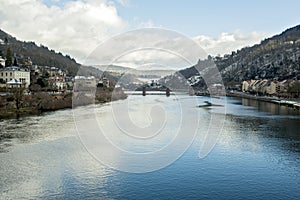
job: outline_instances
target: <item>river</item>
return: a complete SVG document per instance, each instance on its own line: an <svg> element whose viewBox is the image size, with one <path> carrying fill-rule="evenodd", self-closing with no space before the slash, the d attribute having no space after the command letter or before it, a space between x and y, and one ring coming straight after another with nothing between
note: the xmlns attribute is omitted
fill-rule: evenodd
<svg viewBox="0 0 300 200"><path fill-rule="evenodd" d="M226 106L214 105L210 107L197 107L211 98L203 97L150 95L145 97L132 94L128 99L105 104L88 106L46 113L41 115L0 121L0 199L193 199L300 199L300 112L273 104L238 98L223 97L215 100L217 105L219 100L226 102ZM88 134L98 127L101 133L118 148L125 150L122 154L110 153L106 143L93 140L94 134ZM215 126L223 128L209 142L211 150L201 157L201 145L206 141L207 131ZM181 134L180 140L176 140L176 134ZM144 161L136 157L139 155L144 156ZM107 153L101 159L102 152ZM168 149L170 151L157 151ZM138 131L134 132L136 126Z"/></svg>

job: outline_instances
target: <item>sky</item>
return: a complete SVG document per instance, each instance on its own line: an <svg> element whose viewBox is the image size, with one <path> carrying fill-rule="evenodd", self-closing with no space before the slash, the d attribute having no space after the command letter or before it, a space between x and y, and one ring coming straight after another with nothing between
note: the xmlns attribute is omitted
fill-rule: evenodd
<svg viewBox="0 0 300 200"><path fill-rule="evenodd" d="M21 40L34 42L45 45L51 49L73 56L79 63L84 63L87 57L102 43L117 35L138 29L156 27L180 33L194 41L210 55L223 55L244 47L253 45L268 37L281 32L300 23L299 7L300 1L296 0L253 0L249 1L235 0L139 0L8 0L0 0L0 28ZM137 56L137 52L129 57ZM134 62L126 64L134 66ZM101 63L101 59L95 62ZM151 39L159 40L158 38Z"/></svg>

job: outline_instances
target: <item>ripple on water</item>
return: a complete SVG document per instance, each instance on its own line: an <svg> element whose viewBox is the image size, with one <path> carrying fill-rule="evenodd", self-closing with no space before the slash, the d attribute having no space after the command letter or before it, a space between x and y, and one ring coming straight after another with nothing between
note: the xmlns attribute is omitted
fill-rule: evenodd
<svg viewBox="0 0 300 200"><path fill-rule="evenodd" d="M170 100L174 102L164 108L174 111L174 104L182 103L183 108L196 109L200 112L200 120L203 125L199 127L199 133L190 148L173 164L161 170L150 173L140 174L131 174L112 170L90 156L74 132L75 130L73 116L74 112L84 118L92 114L101 119L110 116L111 104L99 105L79 108L48 113L39 116L27 117L14 120L0 120L0 152L0 194L3 199L159 199L202 199L219 199L223 198L234 199L300 199L299 191L300 179L300 153L299 116L290 114L272 115L263 108L258 108L251 106L244 106L239 99L227 99L227 114L223 130L213 151L203 159L198 158L199 148L205 135L212 112L219 113L218 107L207 109L198 108L195 104L195 98L200 103L208 99L199 97L184 97L164 99L156 96L147 97L148 104L153 99L154 104L166 103ZM135 103L145 101L144 97L134 96ZM145 150L154 149L161 146L153 143L153 146L145 146ZM118 106L127 105L127 101L118 101Z"/></svg>

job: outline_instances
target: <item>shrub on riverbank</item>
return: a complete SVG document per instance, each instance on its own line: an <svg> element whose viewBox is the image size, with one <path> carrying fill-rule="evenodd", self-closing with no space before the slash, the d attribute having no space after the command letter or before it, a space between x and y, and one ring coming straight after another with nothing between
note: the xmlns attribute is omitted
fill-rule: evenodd
<svg viewBox="0 0 300 200"><path fill-rule="evenodd" d="M88 95L84 93L53 94L51 94L44 92L36 93L29 95L22 94L24 95L19 96L14 93L10 93L4 96L0 96L0 106L1 110L0 115L0 119L7 118L15 118L21 116L30 115L34 115L39 114L43 112L70 108L78 106L82 106L95 103L103 103L121 99L125 99L127 96L122 89L104 88L97 88L96 93L94 94Z"/></svg>

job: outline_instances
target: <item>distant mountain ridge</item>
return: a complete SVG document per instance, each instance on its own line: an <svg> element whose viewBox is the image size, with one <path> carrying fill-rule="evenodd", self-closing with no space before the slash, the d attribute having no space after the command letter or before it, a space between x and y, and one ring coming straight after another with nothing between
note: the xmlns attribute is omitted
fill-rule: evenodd
<svg viewBox="0 0 300 200"><path fill-rule="evenodd" d="M177 74L181 74L193 87L201 87L205 86L205 81L201 77L198 71L206 65L212 65L212 61L218 69L226 86L237 84L244 80L251 79L273 79L277 80L292 79L300 79L300 25L290 28L279 34L264 40L259 44L250 47L246 47L221 57L210 57L206 60L200 60L196 65L189 68L178 71ZM5 56L7 48L11 49L13 55L16 54L17 56L30 57L34 64L41 65L54 66L68 71L70 75L76 75L81 65L74 59L67 55L62 55L62 53L58 53L53 50L49 50L48 47L42 45L38 46L33 42L23 42L18 40L14 37L0 30L0 56ZM120 66L103 66L99 65L94 67L103 71L119 73L129 73L139 77L144 76L148 78L154 77L165 76L164 80L168 80L170 76L175 76L169 74L174 74L174 70L138 70Z"/></svg>
<svg viewBox="0 0 300 200"><path fill-rule="evenodd" d="M18 59L20 57L25 58L30 57L33 64L38 65L54 67L58 67L60 69L66 70L71 74L69 75L75 76L80 68L81 64L77 63L75 59L72 58L68 55L64 55L60 52L56 52L43 45L38 46L35 42L29 41L30 42L25 41L21 41L12 36L0 29L0 56L5 57L6 51L9 47L11 49L12 55L16 54ZM140 70L127 67L112 65L107 66L101 65L95 65L95 69L96 68L103 72L103 71L117 73L129 73L133 75L150 77L153 76L157 77L166 76L170 74L175 72L175 70L163 70L158 69L150 70Z"/></svg>
<svg viewBox="0 0 300 200"><path fill-rule="evenodd" d="M62 53L58 52L58 53L53 50L48 49L48 47L41 45L39 46L34 43L36 42L25 42L17 40L16 38L8 34L0 29L0 56L5 56L7 48L11 48L12 55L13 57L15 53L18 57L23 57L25 58L30 57L33 64L53 67L57 67L60 69L67 70L71 76L75 76L80 66L80 64L76 62L76 60L67 55L64 56Z"/></svg>
<svg viewBox="0 0 300 200"><path fill-rule="evenodd" d="M209 66L213 64L218 68L225 86L229 87L232 85L240 84L243 80L256 79L273 79L277 80L294 79L300 80L300 25L290 28L279 34L264 40L262 42L251 47L246 47L221 57L210 57L206 60L200 60L196 65L189 68L178 71L177 74L182 76L187 80L194 80L189 84L194 87L198 87L200 88L205 86L205 81L199 75L199 69L202 70L204 65ZM170 79L170 77L166 77L161 81L164 82Z"/></svg>
<svg viewBox="0 0 300 200"><path fill-rule="evenodd" d="M112 65L96 65L95 67L103 71L118 73L122 74L123 73L127 73L132 74L138 76L158 76L156 77L162 76L166 76L171 74L175 72L175 70L161 69L153 69L149 70L143 69L136 69L122 66Z"/></svg>

